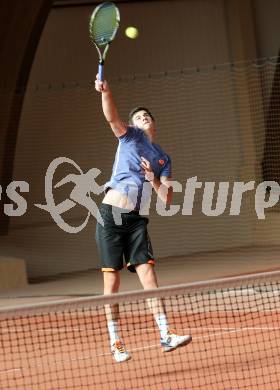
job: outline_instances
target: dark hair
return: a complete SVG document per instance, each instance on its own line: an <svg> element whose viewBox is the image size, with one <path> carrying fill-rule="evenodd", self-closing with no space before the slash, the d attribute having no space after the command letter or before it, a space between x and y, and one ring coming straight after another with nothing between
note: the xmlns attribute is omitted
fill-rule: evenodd
<svg viewBox="0 0 280 390"><path fill-rule="evenodd" d="M150 111L145 107L140 106L135 108L129 113L128 119L129 117L129 124L132 125L133 123L132 118L133 120L133 117L137 112L142 111L146 111L148 114L152 119L154 122L154 118Z"/></svg>

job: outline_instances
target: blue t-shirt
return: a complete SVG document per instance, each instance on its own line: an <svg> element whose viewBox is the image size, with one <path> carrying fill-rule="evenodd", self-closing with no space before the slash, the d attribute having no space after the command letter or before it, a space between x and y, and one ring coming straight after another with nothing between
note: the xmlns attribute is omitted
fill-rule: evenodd
<svg viewBox="0 0 280 390"><path fill-rule="evenodd" d="M110 188L115 189L129 197L129 198L135 206L135 209L139 209L145 180L145 174L140 165L141 163L141 157L143 157L149 161L156 178L160 179L161 176L171 177L171 158L163 151L159 145L151 143L144 131L136 127L128 126L125 134L118 138L119 139L119 143L114 162L112 175L109 182L105 183L105 192Z"/></svg>

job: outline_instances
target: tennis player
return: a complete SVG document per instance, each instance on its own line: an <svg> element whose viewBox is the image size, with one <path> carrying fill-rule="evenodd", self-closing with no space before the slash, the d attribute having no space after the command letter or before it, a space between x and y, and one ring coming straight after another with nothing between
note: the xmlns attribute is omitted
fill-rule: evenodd
<svg viewBox="0 0 280 390"><path fill-rule="evenodd" d="M104 222L104 226L98 223L96 227L96 240L101 259L104 282L104 294L110 294L118 292L120 284L120 271L123 267L123 258L129 271L136 272L144 289L152 289L158 287L154 266L155 261L151 244L147 230L148 219L139 213L140 206L144 196L143 189L145 185L152 186L161 200L165 203L170 203L172 198L171 173L171 161L169 156L155 143L156 131L154 118L148 109L143 107L135 108L129 115L129 126L125 125L120 118L109 86L106 81L99 81L97 76L95 84L96 90L101 93L103 113L119 143L117 150L111 178L105 185L105 196L100 208L100 212ZM160 331L160 342L165 352L174 350L179 347L188 344L192 339L190 335L180 336L169 330L168 323L161 299L149 299L148 303ZM118 305L108 305L105 307L112 354L117 362L122 362L130 359L131 355L126 349L118 334ZM119 222L117 216L121 216Z"/></svg>

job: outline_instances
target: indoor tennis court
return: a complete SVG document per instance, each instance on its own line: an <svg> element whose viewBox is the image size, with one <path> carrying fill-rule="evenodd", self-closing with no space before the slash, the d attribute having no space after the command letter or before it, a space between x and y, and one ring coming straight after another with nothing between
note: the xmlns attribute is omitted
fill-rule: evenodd
<svg viewBox="0 0 280 390"><path fill-rule="evenodd" d="M95 240L96 212L103 199L103 186L111 176L118 143L104 117L100 96L94 88L95 75L98 71L98 56L89 33L89 21L94 9L103 2L92 0L32 0L26 6L19 2L2 5L0 19L1 74L0 137L1 176L0 273L0 387L4 389L214 389L279 389L280 385L279 236L280 219L279 54L279 23L280 3L276 0L153 0L147 1L119 0L115 2L120 14L118 30L109 48L104 65L104 77L109 83L121 118L126 122L132 108L141 105L150 109L154 117L157 141L172 158L173 197L171 206L164 207L153 192L145 215L149 217L148 228L155 256L155 269L160 289L144 291L136 275L124 268L121 272L120 293L109 297L103 296L103 277L100 271L100 258ZM192 343L171 352L162 353L158 328L145 300L153 298L163 300L170 328L181 334L192 334ZM106 304L118 304L120 310L119 331L132 359L118 364L112 358L105 311ZM80 189L78 198L73 197L74 190Z"/></svg>

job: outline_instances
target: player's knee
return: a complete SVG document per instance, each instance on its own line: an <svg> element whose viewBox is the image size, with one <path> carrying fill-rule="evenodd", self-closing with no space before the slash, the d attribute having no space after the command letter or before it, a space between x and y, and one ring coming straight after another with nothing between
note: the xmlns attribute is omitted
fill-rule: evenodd
<svg viewBox="0 0 280 390"><path fill-rule="evenodd" d="M156 288L157 286L157 281L156 276L153 265L149 264L141 264L136 267L136 270L137 272L144 289L149 289Z"/></svg>
<svg viewBox="0 0 280 390"><path fill-rule="evenodd" d="M104 294L110 294L118 292L120 283L120 276L118 271L112 270L110 271L103 272L104 278Z"/></svg>

